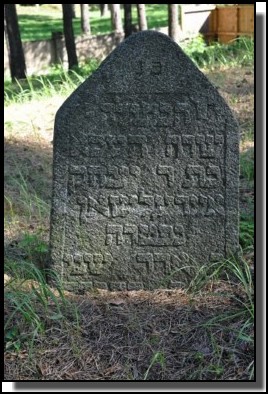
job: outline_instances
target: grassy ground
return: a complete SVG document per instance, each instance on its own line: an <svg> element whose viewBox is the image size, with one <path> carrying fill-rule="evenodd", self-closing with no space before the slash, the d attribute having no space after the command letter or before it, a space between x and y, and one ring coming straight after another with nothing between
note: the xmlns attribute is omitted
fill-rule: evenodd
<svg viewBox="0 0 268 394"><path fill-rule="evenodd" d="M253 300L254 286L252 281L254 250L254 227L253 220L254 188L253 93L254 83L252 62L248 59L244 66L240 59L234 68L231 58L222 65L201 54L200 43L194 51L190 46L188 50L195 62L210 62L209 67L203 70L225 99L238 119L241 130L240 157L241 163L240 188L240 242L242 250L242 257L202 267L187 289L153 291L114 292L96 291L80 296L63 291L59 282L56 288L50 289L46 284L44 266L48 256L49 220L52 173L52 142L54 117L57 110L66 97L74 88L96 65L90 64L70 75L60 69L16 86L8 82L5 86L5 301L5 380L236 380L254 380L254 309ZM226 59L225 49L219 52Z"/></svg>
<svg viewBox="0 0 268 394"><path fill-rule="evenodd" d="M54 5L44 4L39 7L29 6L28 7L17 5L17 9L22 41L42 40L51 39L51 33L60 31L63 32L62 11L61 5L53 4ZM155 28L165 26L168 24L168 10L166 4L148 4L146 7L148 26L150 28ZM99 7L96 6L91 8L90 13L91 32L93 35L98 34L107 34L111 32L111 21L110 12L106 17L101 17L100 14ZM74 35L81 35L80 8L76 6L76 17L73 20ZM132 13L133 24L137 24L137 9L133 4ZM121 12L123 17L123 9Z"/></svg>

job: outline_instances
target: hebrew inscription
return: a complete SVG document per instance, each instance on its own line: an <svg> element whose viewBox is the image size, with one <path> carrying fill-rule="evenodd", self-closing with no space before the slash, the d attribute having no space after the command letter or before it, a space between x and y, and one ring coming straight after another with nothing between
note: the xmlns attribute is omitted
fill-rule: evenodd
<svg viewBox="0 0 268 394"><path fill-rule="evenodd" d="M100 275L104 267L105 268L109 268L113 260L112 255L108 253L102 254L93 254L87 253L83 254L75 253L74 255L70 254L64 254L63 261L70 267L69 274L72 275L82 275L82 276L88 272L93 275Z"/></svg>
<svg viewBox="0 0 268 394"><path fill-rule="evenodd" d="M166 142L166 157L174 157L178 158L183 157L194 158L198 157L205 158L214 158L219 156L223 147L223 136L220 134L213 135L210 134L206 135L196 135L198 136L190 135L171 135L167 137Z"/></svg>
<svg viewBox="0 0 268 394"><path fill-rule="evenodd" d="M110 245L114 244L119 245L124 243L128 243L132 245L136 244L142 246L173 246L177 246L185 243L185 234L184 229L182 225L175 225L175 226L160 224L161 225L149 224L140 224L139 226L131 225L107 225L106 232L106 244Z"/></svg>
<svg viewBox="0 0 268 394"><path fill-rule="evenodd" d="M83 134L79 137L75 135L71 137L70 148L70 156L75 157L79 156L86 157L94 157L98 158L101 153L101 155L105 154L110 157L116 157L120 156L123 152L130 157L136 155L140 157L148 157L148 151L147 136L139 135L110 135L104 136L96 135L86 136Z"/></svg>
<svg viewBox="0 0 268 394"><path fill-rule="evenodd" d="M82 188L92 188L90 187L113 189L119 189L124 188L126 182L128 177L138 177L141 171L140 167L136 166L82 166L70 165L69 170L68 189L69 193L74 193L78 192L78 194L81 192Z"/></svg>
<svg viewBox="0 0 268 394"><path fill-rule="evenodd" d="M173 212L178 216L224 216L224 197L220 194L210 195L198 194L182 195L178 194L172 195L165 193L162 195L147 195L142 192L132 195L116 194L100 195L95 198L90 196L86 197L78 196L75 203L79 206L79 218L80 224L85 222L91 218L99 215L99 217L103 216L109 218L123 218L138 210L142 213L152 214L154 212L160 212L166 209L172 208Z"/></svg>
<svg viewBox="0 0 268 394"><path fill-rule="evenodd" d="M60 275L68 290L82 292L95 288L113 291L180 287L187 285L201 265L226 258L230 252L235 253L238 245L238 214L239 134L237 125L230 110L217 91L174 42L164 35L156 32L147 31L132 35L119 46L91 77L86 80L66 101L58 111L55 122L53 176L53 192L51 218L51 265Z"/></svg>

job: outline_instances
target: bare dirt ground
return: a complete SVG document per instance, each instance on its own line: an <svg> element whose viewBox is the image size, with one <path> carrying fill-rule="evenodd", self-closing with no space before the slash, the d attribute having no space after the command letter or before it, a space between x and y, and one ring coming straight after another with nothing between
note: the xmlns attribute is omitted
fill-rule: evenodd
<svg viewBox="0 0 268 394"><path fill-rule="evenodd" d="M150 292L141 291L112 293L101 291L80 296L68 293L67 297L76 305L79 316L79 325L75 320L71 311L66 311L66 320L53 321L44 315L45 329L35 340L34 345L30 350L27 341L21 343L19 350L5 349L5 380L209 380L251 380L250 369L254 356L253 343L247 341L237 335L243 324L243 317L212 324L211 319L216 316L225 316L226 312L238 313L240 306L233 296L243 300L244 292L235 284L209 281L201 293L188 293L182 290L165 290ZM18 243L24 233L40 233L44 240L48 240L52 171L52 145L54 116L64 99L59 96L45 100L9 106L5 111L5 195L6 231L5 236L6 254L8 258L22 257ZM249 68L210 72L208 76L235 113L241 128L241 153L252 154L254 121L253 110L253 70ZM241 209L252 215L253 186L241 176ZM18 327L22 338L29 329L20 316L15 316L13 325ZM5 304L5 315L9 315L11 306L8 300ZM38 198L43 201L38 210L34 205ZM47 316L53 312L54 306L52 302ZM253 336L253 327L249 327L248 335Z"/></svg>

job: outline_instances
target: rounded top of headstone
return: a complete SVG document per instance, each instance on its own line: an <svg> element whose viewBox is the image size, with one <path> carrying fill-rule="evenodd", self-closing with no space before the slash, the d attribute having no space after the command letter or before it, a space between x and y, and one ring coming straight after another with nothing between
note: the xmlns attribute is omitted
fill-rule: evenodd
<svg viewBox="0 0 268 394"><path fill-rule="evenodd" d="M103 95L109 94L115 97L119 94L127 94L134 97L138 95L169 95L184 99L187 94L188 100L201 102L207 100L214 104L218 103L222 110L231 114L228 107L216 89L177 44L168 36L160 32L147 30L133 34L126 39L104 60L96 71L83 83L73 93L65 102L57 113L57 117L72 118L84 113L85 109L102 100Z"/></svg>

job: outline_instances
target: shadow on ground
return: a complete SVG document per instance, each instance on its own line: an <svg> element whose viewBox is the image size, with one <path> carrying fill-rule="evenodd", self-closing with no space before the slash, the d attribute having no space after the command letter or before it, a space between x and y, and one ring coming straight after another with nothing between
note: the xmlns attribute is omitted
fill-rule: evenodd
<svg viewBox="0 0 268 394"><path fill-rule="evenodd" d="M37 337L30 359L23 349L19 353L5 352L5 380L172 380L248 380L249 372L247 368L254 356L253 345L238 338L240 325L235 319L226 319L227 324L209 323L212 318L223 316L230 312L234 315L240 309L224 292L234 289L218 288L218 294L199 297L191 296L180 290L147 292L139 291L115 293L105 292L82 296L70 296L79 309L79 327L75 323L73 317L58 323L47 318L45 332Z"/></svg>

